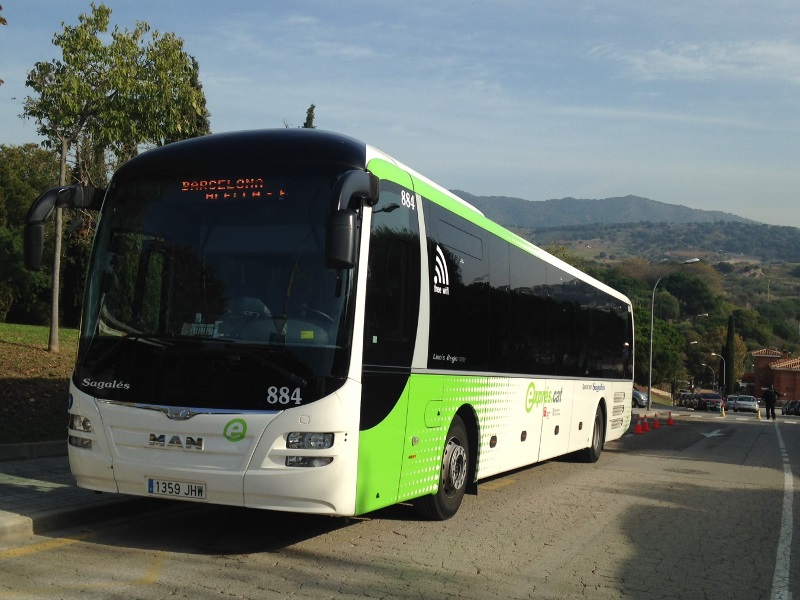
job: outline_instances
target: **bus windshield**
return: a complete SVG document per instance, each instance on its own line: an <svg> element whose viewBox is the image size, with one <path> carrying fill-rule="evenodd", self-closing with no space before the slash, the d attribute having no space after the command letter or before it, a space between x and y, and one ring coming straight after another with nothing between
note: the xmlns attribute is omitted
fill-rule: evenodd
<svg viewBox="0 0 800 600"><path fill-rule="evenodd" d="M75 385L94 396L123 402L227 410L262 410L283 404L296 405L318 399L340 385L347 371L352 333L351 303L353 271L325 268L325 220L332 209L331 190L341 169L281 170L248 166L246 170L215 168L216 180L191 173L166 176L134 173L112 182L104 203L87 284Z"/></svg>

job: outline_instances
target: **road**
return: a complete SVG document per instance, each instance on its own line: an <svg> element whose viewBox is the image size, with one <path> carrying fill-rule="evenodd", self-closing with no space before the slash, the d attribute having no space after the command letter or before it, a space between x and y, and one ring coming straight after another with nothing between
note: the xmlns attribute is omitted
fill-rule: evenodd
<svg viewBox="0 0 800 600"><path fill-rule="evenodd" d="M191 504L166 505L160 513L30 538L11 548L0 548L0 599L50 598L231 599L311 598L452 599L581 598L760 599L800 597L800 518L794 504L794 476L786 474L800 456L800 420L758 421L754 416L674 413L676 424L669 428L662 416L660 429L608 443L598 464L588 465L563 460L551 461L481 483L478 496L468 496L456 517L444 523L419 521L410 506L401 505L355 519L323 518Z"/></svg>

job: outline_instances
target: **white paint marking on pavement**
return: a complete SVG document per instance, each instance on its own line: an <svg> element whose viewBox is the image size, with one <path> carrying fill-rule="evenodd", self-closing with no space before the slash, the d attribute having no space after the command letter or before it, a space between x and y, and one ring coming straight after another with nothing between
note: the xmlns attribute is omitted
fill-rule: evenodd
<svg viewBox="0 0 800 600"><path fill-rule="evenodd" d="M793 476L788 454L781 434L776 421L774 424L782 456L784 475L784 491L780 533L778 543L776 562L772 585L771 600L791 600L792 596L789 586L793 522L793 497L794 489Z"/></svg>
<svg viewBox="0 0 800 600"><path fill-rule="evenodd" d="M720 430L716 430L711 432L705 433L703 433L704 436L708 438L709 437L717 437L724 436L724 433Z"/></svg>

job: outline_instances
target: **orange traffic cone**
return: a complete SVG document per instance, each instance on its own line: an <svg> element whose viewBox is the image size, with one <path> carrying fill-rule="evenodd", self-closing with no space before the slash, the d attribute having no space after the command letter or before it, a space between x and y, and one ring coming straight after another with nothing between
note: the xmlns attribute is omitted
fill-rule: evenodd
<svg viewBox="0 0 800 600"><path fill-rule="evenodd" d="M671 412L669 412L668 415L668 419L666 424L669 426L674 426L674 422L671 416Z"/></svg>
<svg viewBox="0 0 800 600"><path fill-rule="evenodd" d="M650 431L650 427L649 427L647 415L644 415L643 422L643 432L648 432Z"/></svg>
<svg viewBox="0 0 800 600"><path fill-rule="evenodd" d="M642 428L642 420L640 416L635 427L634 432L636 434L640 434L644 433L643 429Z"/></svg>
<svg viewBox="0 0 800 600"><path fill-rule="evenodd" d="M660 427L659 420L658 422L658 417L657 412L654 416L653 425L653 429L659 429Z"/></svg>

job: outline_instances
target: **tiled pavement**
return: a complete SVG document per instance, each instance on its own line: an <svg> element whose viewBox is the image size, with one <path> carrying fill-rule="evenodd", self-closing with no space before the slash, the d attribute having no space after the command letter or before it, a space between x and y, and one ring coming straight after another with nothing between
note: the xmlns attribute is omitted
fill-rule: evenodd
<svg viewBox="0 0 800 600"><path fill-rule="evenodd" d="M76 487L70 472L66 452L66 443L45 445L28 445L0 446L0 546L8 544L21 537L112 517L126 510L125 506L137 501L126 496L104 495Z"/></svg>

